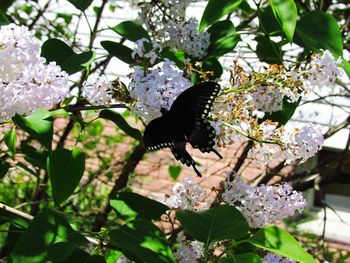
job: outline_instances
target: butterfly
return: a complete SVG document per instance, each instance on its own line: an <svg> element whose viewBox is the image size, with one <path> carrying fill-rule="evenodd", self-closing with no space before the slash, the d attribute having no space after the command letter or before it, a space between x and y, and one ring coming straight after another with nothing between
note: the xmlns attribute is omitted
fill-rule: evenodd
<svg viewBox="0 0 350 263"><path fill-rule="evenodd" d="M161 109L162 116L153 120L146 126L143 138L144 146L150 151L155 151L164 148L170 148L175 158L188 166L192 166L198 176L202 176L196 167L195 162L191 156L186 150L186 144L190 143L193 148L198 148L202 153L213 152L222 160L222 156L212 147L216 144L214 140L216 135L215 130L206 119L208 116L214 101L220 90L220 85L214 82L202 82L191 87L182 92L174 101L169 111Z"/></svg>

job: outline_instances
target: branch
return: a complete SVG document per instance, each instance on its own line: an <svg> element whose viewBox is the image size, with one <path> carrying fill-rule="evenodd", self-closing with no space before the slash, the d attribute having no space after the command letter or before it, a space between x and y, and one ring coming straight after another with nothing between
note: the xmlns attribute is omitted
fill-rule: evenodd
<svg viewBox="0 0 350 263"><path fill-rule="evenodd" d="M330 137L340 130L346 127L350 124L350 114L345 120L337 125L336 125L332 127L323 135L324 137L324 139L326 139Z"/></svg>
<svg viewBox="0 0 350 263"><path fill-rule="evenodd" d="M29 31L31 31L36 23L44 13L46 11L50 4L51 0L49 0L41 10L39 9L37 16L33 19L32 23L28 26Z"/></svg>
<svg viewBox="0 0 350 263"><path fill-rule="evenodd" d="M146 149L141 141L134 149L132 153L123 168L120 175L117 179L112 189L107 198L105 206L103 210L96 215L95 220L92 226L92 231L97 232L106 224L108 215L112 209L110 204L110 200L114 198L117 193L121 190L126 187L129 179L129 175L134 171L137 165L142 159L146 151Z"/></svg>

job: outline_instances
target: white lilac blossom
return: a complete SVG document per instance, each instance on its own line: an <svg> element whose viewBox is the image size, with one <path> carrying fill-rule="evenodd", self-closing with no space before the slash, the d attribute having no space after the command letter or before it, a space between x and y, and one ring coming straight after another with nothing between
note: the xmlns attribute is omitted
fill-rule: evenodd
<svg viewBox="0 0 350 263"><path fill-rule="evenodd" d="M263 185L256 187L250 186L244 182L243 182L241 178L236 176L235 182L225 182L225 189L222 195L224 201L228 204L234 206L239 210L240 210L252 228L260 228L274 223L288 216L294 215L296 209L300 214L307 204L301 193L293 190L291 186L285 183L273 186Z"/></svg>
<svg viewBox="0 0 350 263"><path fill-rule="evenodd" d="M133 111L137 114L145 118L147 123L153 119L161 116L161 108L169 110L172 104L179 94L191 86L191 82L187 79L183 77L183 71L178 68L173 61L167 60L146 72L140 67L135 67L134 71L131 75L131 80L129 87L130 94L137 102L132 107Z"/></svg>
<svg viewBox="0 0 350 263"><path fill-rule="evenodd" d="M285 155L286 163L290 163L300 158L303 163L308 159L316 154L322 147L324 140L322 133L321 127L310 123L299 129L296 128L291 131L285 131L281 137L283 143L285 148L284 155Z"/></svg>
<svg viewBox="0 0 350 263"><path fill-rule="evenodd" d="M7 83L18 79L25 68L31 65L35 65L41 62L40 53L40 46L26 26L18 26L14 24L9 24L11 25L2 26L0 30L0 82Z"/></svg>
<svg viewBox="0 0 350 263"><path fill-rule="evenodd" d="M145 38L141 38L135 42L136 45L132 53L131 54L132 58L135 59L136 55L141 58L143 57L148 59L152 65L153 65L158 57L156 53L157 48L158 49L160 53L161 49L158 43L156 42L152 42L152 48L150 51L146 52L145 43L150 43L150 40Z"/></svg>
<svg viewBox="0 0 350 263"><path fill-rule="evenodd" d="M112 99L112 97L111 93L113 88L111 82L102 77L92 76L90 76L87 81L83 84L82 91L82 97L86 98L91 104L96 105L103 105L110 104Z"/></svg>
<svg viewBox="0 0 350 263"><path fill-rule="evenodd" d="M182 263L189 263L198 262L199 259L204 256L204 243L197 241L187 241L184 236L176 238L178 243L179 241L179 247L174 254L175 259L179 262Z"/></svg>
<svg viewBox="0 0 350 263"><path fill-rule="evenodd" d="M172 21L167 25L166 30L169 36L169 40L168 42L170 46L176 49L183 50L189 55L198 58L202 58L207 55L207 50L210 44L210 34L205 31L198 33L197 32L198 25L198 21L193 17L186 21L185 21L180 24Z"/></svg>
<svg viewBox="0 0 350 263"><path fill-rule="evenodd" d="M311 86L311 88L325 86L334 84L337 78L341 75L342 71L338 66L341 62L341 57L336 60L329 50L325 50L322 55L318 54L314 55L311 60L309 69L307 71L307 76L304 81L305 86Z"/></svg>
<svg viewBox="0 0 350 263"><path fill-rule="evenodd" d="M322 133L321 127L310 123L300 128L281 127L277 128L277 123L271 122L265 122L260 125L259 130L255 133L259 134L259 138L260 142L255 143L254 147L248 152L248 157L256 160L257 162L265 165L274 160L281 161L285 160L286 165L299 160L304 163L308 159L316 154L322 147L324 140ZM266 143L264 142L277 142L275 143ZM258 137L258 135L254 136L254 137Z"/></svg>
<svg viewBox="0 0 350 263"><path fill-rule="evenodd" d="M171 21L181 22L185 19L186 9L191 1L192 0L160 0L155 5L153 1L149 2L142 2L141 9L138 15L140 22L146 26L148 32L158 41L163 43L166 39L168 35L166 31L167 24Z"/></svg>
<svg viewBox="0 0 350 263"><path fill-rule="evenodd" d="M201 200L205 198L206 194L205 190L198 184L192 182L191 178L186 178L184 183L179 183L179 182L175 184L172 190L174 195L170 197L168 201L168 205L174 208L177 208L189 210L196 210Z"/></svg>
<svg viewBox="0 0 350 263"><path fill-rule="evenodd" d="M29 114L36 109L50 107L58 103L69 95L68 78L68 74L61 70L53 61L47 65L44 64L44 59L40 57L40 45L35 41L34 37L26 27L11 24L0 28L0 34L0 119L8 119L12 117L16 114Z"/></svg>
<svg viewBox="0 0 350 263"><path fill-rule="evenodd" d="M268 253L267 253L263 259L262 263L296 263L296 261L286 258L285 258L280 255L278 255L270 252Z"/></svg>
<svg viewBox="0 0 350 263"><path fill-rule="evenodd" d="M261 111L269 113L281 110L283 105L283 94L281 90L277 89L271 89L267 86L263 86L251 93L247 93L246 97L248 101L252 102L255 106L257 110L261 110Z"/></svg>

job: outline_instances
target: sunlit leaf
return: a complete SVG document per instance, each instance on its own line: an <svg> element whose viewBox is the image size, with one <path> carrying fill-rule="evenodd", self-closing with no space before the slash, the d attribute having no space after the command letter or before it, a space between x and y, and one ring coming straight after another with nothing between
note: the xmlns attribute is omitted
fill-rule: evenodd
<svg viewBox="0 0 350 263"><path fill-rule="evenodd" d="M269 0L270 5L276 18L280 24L286 36L288 41L291 42L293 41L293 37L297 21L297 8L295 3L294 0Z"/></svg>
<svg viewBox="0 0 350 263"><path fill-rule="evenodd" d="M200 22L199 31L201 31L205 28L214 23L224 16L232 12L240 5L243 0L209 0L207 5L203 13L203 15Z"/></svg>
<svg viewBox="0 0 350 263"><path fill-rule="evenodd" d="M40 109L33 112L30 116L24 117L19 115L15 115L12 119L15 124L30 135L48 149L51 149L52 138L53 134L53 125L52 120L49 116L47 110Z"/></svg>
<svg viewBox="0 0 350 263"><path fill-rule="evenodd" d="M16 131L16 127L13 127L12 129L4 133L4 139L5 143L9 149L9 151L13 157L15 155L15 151L17 138Z"/></svg>
<svg viewBox="0 0 350 263"><path fill-rule="evenodd" d="M171 177L174 181L176 181L180 174L182 169L181 166L169 166L168 171Z"/></svg>
<svg viewBox="0 0 350 263"><path fill-rule="evenodd" d="M299 244L297 240L286 231L278 227L272 226L258 230L251 238L246 241L265 250L281 255L288 258L293 259L301 263L316 263L315 259L313 259L311 255L306 252L303 247Z"/></svg>

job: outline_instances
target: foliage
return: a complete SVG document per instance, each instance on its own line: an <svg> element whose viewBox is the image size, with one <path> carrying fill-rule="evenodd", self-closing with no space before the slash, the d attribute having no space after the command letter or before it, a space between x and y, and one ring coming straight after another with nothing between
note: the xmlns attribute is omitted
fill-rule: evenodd
<svg viewBox="0 0 350 263"><path fill-rule="evenodd" d="M5 26L11 23L27 26L41 42L40 56L46 59L46 65L57 65L70 76L69 94L62 101L53 103L50 109L38 109L2 119L1 128L3 132L0 148L0 261L5 258L9 262L124 262L125 257L133 262L170 262L179 261L178 251L192 251L199 262L260 262L269 251L287 258L306 263L332 259L332 254L308 254L299 241L282 228L271 226L257 228L249 224L242 210L224 201L225 185L213 186L218 196L203 211L170 205L171 198L166 197L160 202L141 195L131 184L139 179L135 169L138 163L147 157L142 140L142 131L152 113L137 114L150 105L139 106L135 90L125 83L134 81L135 86L142 86L144 79L137 81L136 73L142 71L142 77L147 78L147 72L154 72L171 61L170 68L179 67L169 74L183 73L183 78L175 83L183 85L222 78L225 71L222 61L225 57L243 47L251 51L261 62L271 64L266 73L246 74L234 59L230 84L243 80L239 89L234 86L222 92L239 100L239 92L253 94L254 85L262 86L271 79L281 81L278 87L286 87L299 98L284 97L279 110L267 112L263 118L253 117L251 131L238 131L241 135L257 144L276 144L284 150L288 147L278 138L274 141L264 138L258 125L276 123L274 134L280 132L299 106L303 92L298 81L291 81L291 76L280 78L288 69L301 68L312 60L312 53L328 50L335 59L342 59L341 66L350 77L350 67L344 56L344 48L349 52L349 3L345 13L337 4L326 6L328 1L319 1L277 0L261 1L254 6L248 1L208 0L198 25L167 11L168 6L163 1L149 9L149 17L162 18L158 23L126 20L116 25L101 26L101 20L109 4L104 0L97 7L93 1L69 0L71 13L53 12L47 15L53 0L42 6L36 1L26 1L24 5L18 5L15 0L0 6L0 25ZM94 91L88 91L89 76L105 74L107 65L112 61L126 64L135 70L128 81L119 76L106 86L102 80ZM206 39L202 47L186 45L161 33L165 24L170 29L174 21L186 29L196 26L189 43ZM194 198L191 194L200 192L199 188L184 187L178 184L174 188L181 198ZM89 24L90 35L84 43L78 42L77 29L83 21ZM177 181L183 171L181 166L170 164L167 170L171 180ZM291 57L286 51L291 44L298 46L300 53ZM112 32L117 40L104 39L102 32ZM247 33L257 48L244 42ZM0 101L0 118L6 116L1 107L8 102ZM123 7L109 3L110 12ZM150 3L141 1L139 6L148 8ZM350 256L339 253L339 258L344 261ZM0 75L2 86L10 83ZM86 15L90 9L93 13L93 20ZM231 17L239 17L239 22L231 21ZM237 121L243 112L237 109ZM0 38L0 53L4 49ZM164 47L154 44L163 41ZM171 229L161 229L165 224ZM201 250L194 250L199 243ZM99 54L102 46L104 55ZM34 78L31 84L37 84Z"/></svg>

